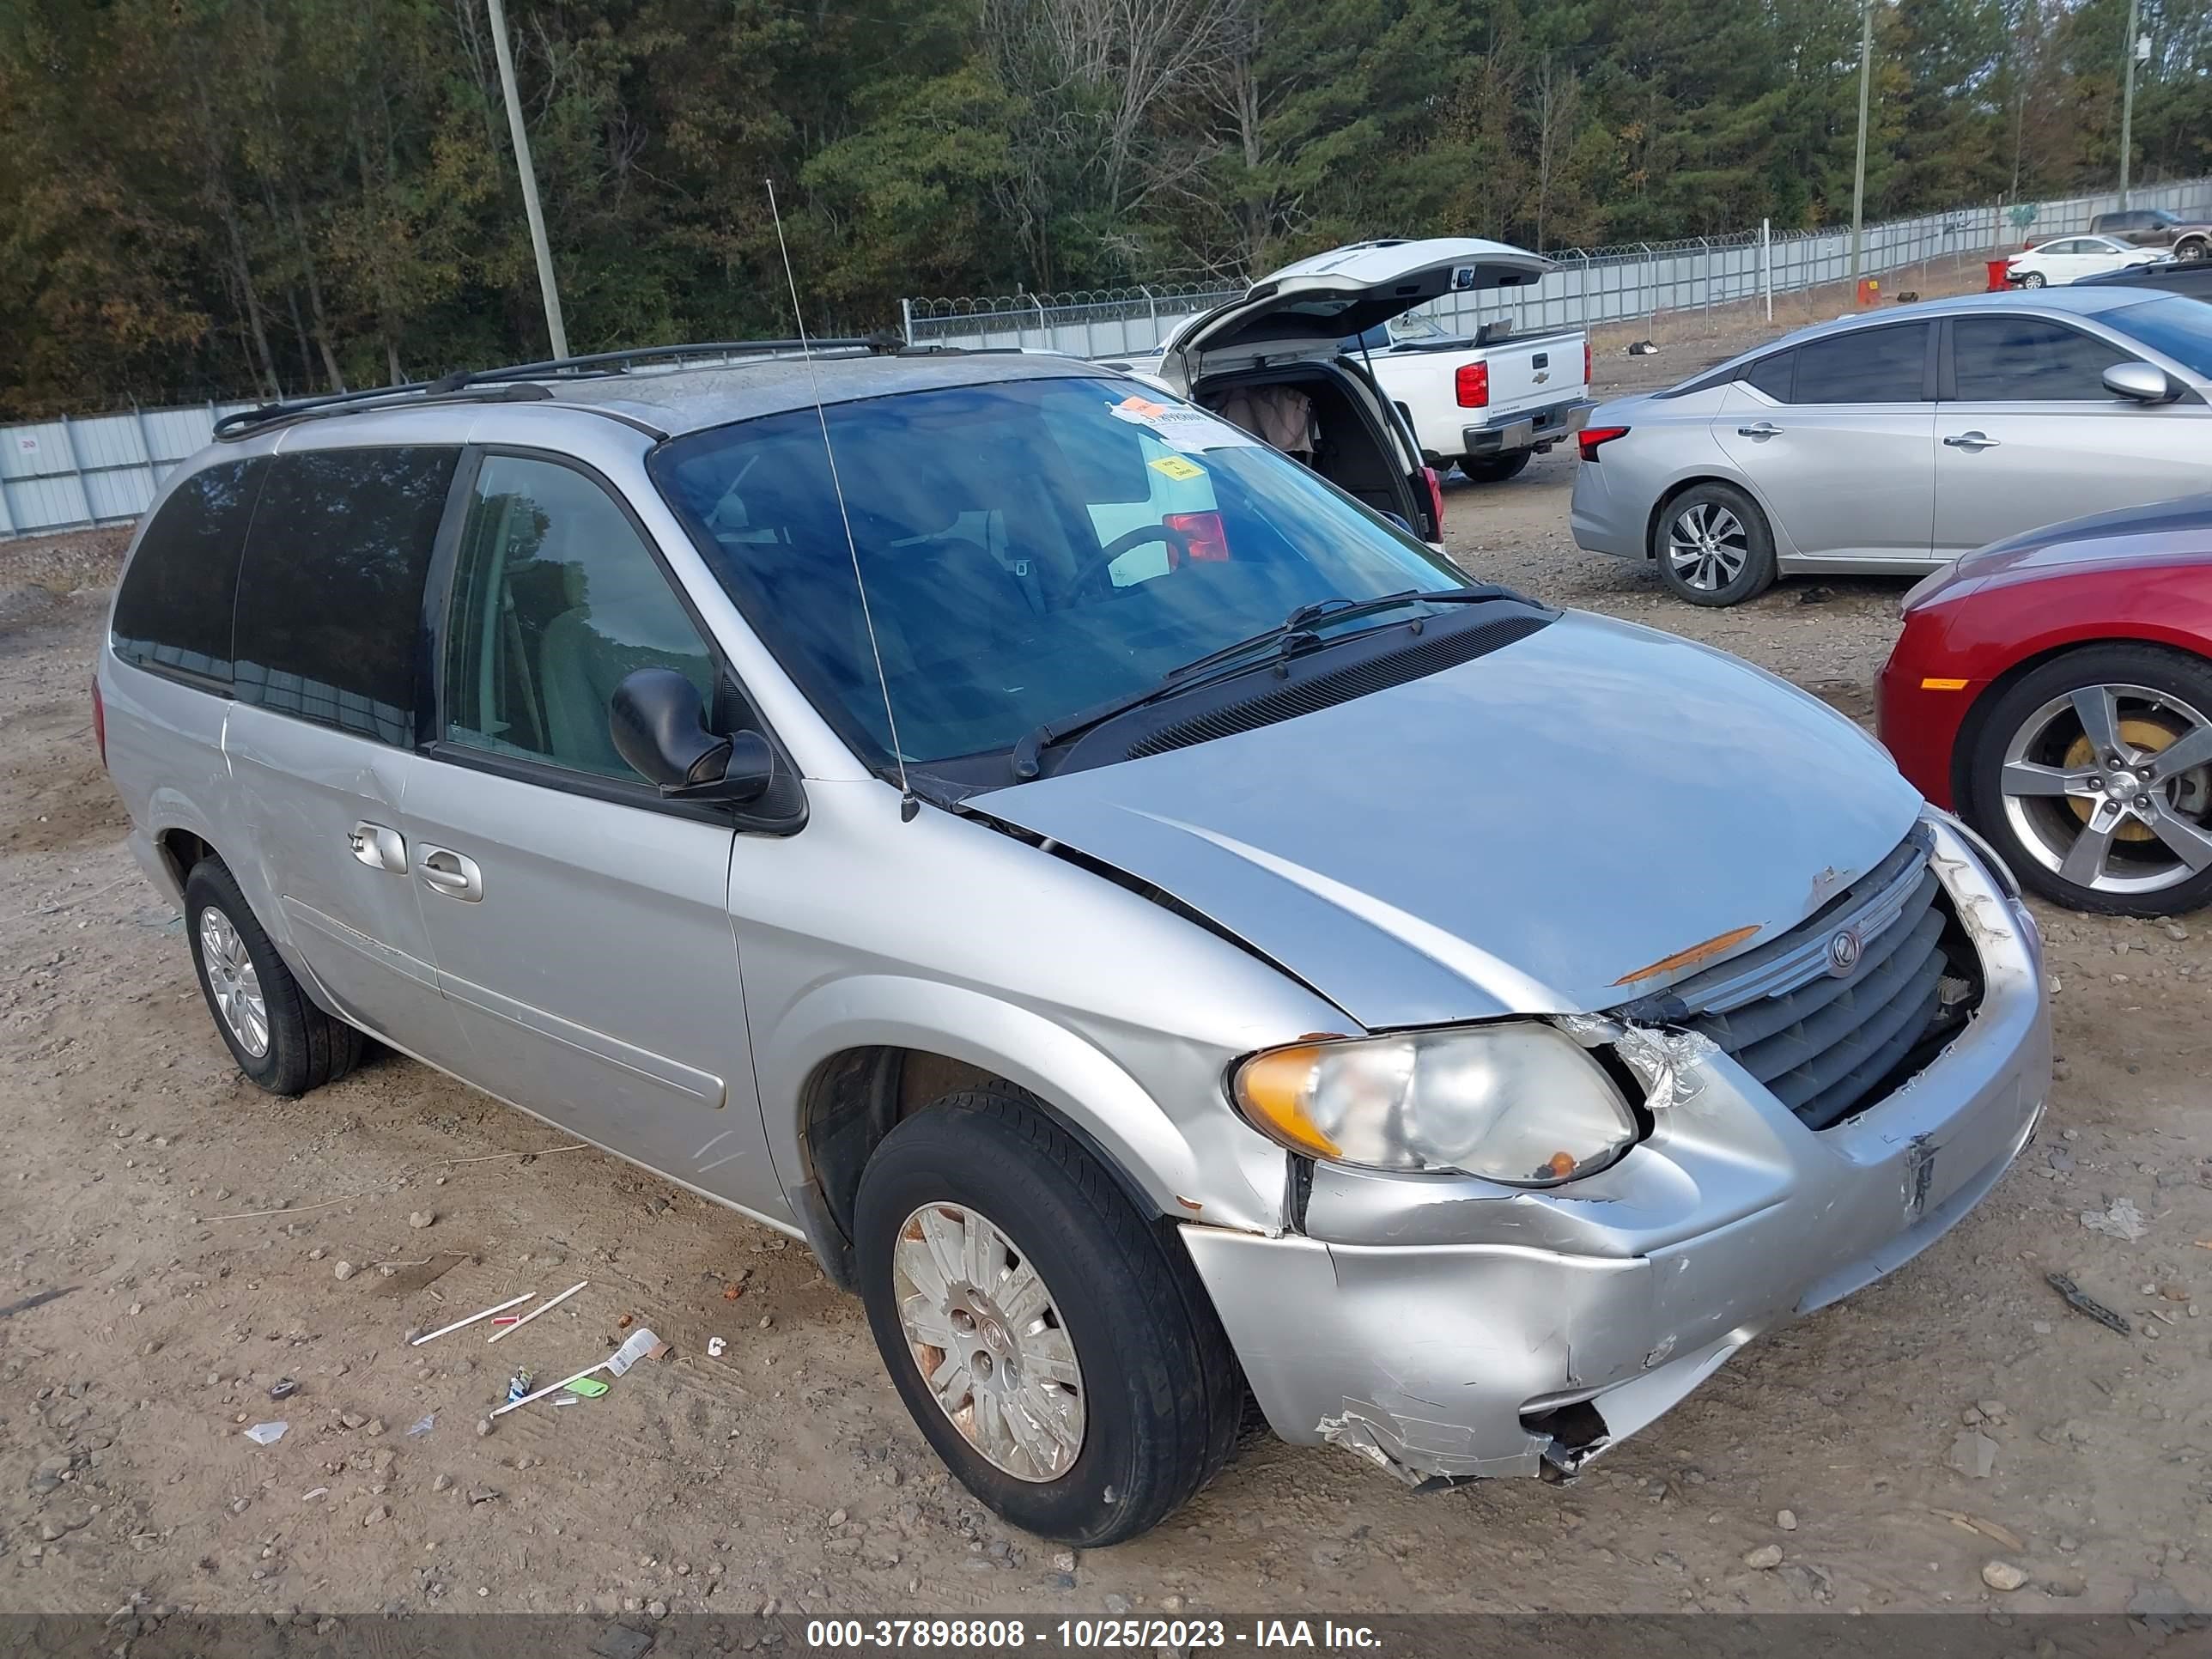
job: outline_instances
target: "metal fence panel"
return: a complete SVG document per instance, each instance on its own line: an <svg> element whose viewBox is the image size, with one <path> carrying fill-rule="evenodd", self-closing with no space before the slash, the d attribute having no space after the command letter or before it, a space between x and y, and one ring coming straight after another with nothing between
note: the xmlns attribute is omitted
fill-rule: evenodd
<svg viewBox="0 0 2212 1659"><path fill-rule="evenodd" d="M1554 252L1559 268L1534 288L1447 298L1421 310L1455 331L1504 319L1520 333L1632 321L1664 313L1754 301L1768 291L1784 295L1848 279L1850 234L1833 228L1777 236L1764 246L1757 231L1670 243ZM915 343L1042 349L1085 357L1139 354L1157 349L1181 322L1241 294L1242 287L1145 288L1099 294L908 300L908 337ZM1960 265L2016 247L2024 238L2001 205L1981 204L1866 227L1862 240L1861 276L1876 278L1949 257ZM2094 195L2039 203L2030 230L2039 239L2085 231L2093 216L2118 208L2112 195ZM2212 180L2197 179L2130 192L2131 207L2171 207L2191 218L2212 216Z"/></svg>
<svg viewBox="0 0 2212 1659"><path fill-rule="evenodd" d="M220 415L253 406L244 403L144 410L0 428L0 538L135 521L150 505L171 470L211 441L214 424Z"/></svg>

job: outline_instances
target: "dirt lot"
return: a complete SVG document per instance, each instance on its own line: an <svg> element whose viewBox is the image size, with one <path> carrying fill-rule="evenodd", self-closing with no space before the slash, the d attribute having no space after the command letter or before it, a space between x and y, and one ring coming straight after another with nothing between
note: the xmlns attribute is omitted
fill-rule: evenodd
<svg viewBox="0 0 2212 1659"><path fill-rule="evenodd" d="M2204 1154L2211 918L2172 928L2048 914L2062 1065L2045 1135L1969 1222L1887 1282L1749 1348L1696 1397L1565 1491L1516 1482L1415 1498L1348 1457L1253 1441L1208 1492L1152 1537L1074 1562L993 1522L939 1470L884 1380L857 1305L827 1288L799 1248L590 1151L565 1151L549 1131L416 1064L387 1059L302 1102L273 1103L237 1078L198 999L179 921L137 873L93 745L85 683L118 538L0 545L0 1130L10 1154L0 1188L0 1609L106 1613L127 1601L211 1609L792 1610L899 1611L2007 1609L2117 1610L2146 1592L2212 1604L2204 1459L2212 1444L2212 1165ZM1451 537L1474 565L1545 596L1710 639L1858 709L1892 636L1899 582L1791 582L1730 613L1675 605L1645 574L1571 549L1564 517L1572 459L1555 453L1508 485L1450 489ZM673 1342L676 1353L580 1407L520 1411L477 1432L515 1364L550 1380L605 1352L627 1313ZM1630 358L1601 342L1599 375L1612 388L1674 380L1746 343L1764 324L1710 319L1664 332L1659 356ZM410 1350L403 1336L532 1287L544 1296L581 1278L591 1288L489 1355L475 1331ZM2125 1337L2069 1310L2043 1283L2058 1267L2131 1320ZM2131 1241L2083 1225L2125 1199L2147 1230ZM1981 1577L1993 1559L2023 1569L2027 1587L2000 1595ZM289 1432L262 1448L242 1428L277 1419Z"/></svg>

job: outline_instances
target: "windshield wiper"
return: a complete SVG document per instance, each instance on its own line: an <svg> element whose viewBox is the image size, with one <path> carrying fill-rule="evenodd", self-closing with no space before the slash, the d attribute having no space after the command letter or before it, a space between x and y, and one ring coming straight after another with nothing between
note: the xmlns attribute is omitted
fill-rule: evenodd
<svg viewBox="0 0 2212 1659"><path fill-rule="evenodd" d="M1017 781L1028 781L1039 775L1042 750L1133 709L1227 675L1208 675L1204 672L1273 644L1286 657L1298 643L1318 644L1322 641L1310 629L1319 623L1333 623L1363 615L1419 603L1462 604L1512 597L1506 590L1486 583L1434 591L1411 589L1360 601L1335 598L1301 605L1275 627L1229 644L1170 670L1152 685L1036 726L1014 744L1010 761Z"/></svg>

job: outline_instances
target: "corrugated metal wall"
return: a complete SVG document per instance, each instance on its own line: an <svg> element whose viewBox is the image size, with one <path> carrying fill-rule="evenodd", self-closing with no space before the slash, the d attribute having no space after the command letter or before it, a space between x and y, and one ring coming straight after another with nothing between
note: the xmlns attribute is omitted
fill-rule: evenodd
<svg viewBox="0 0 2212 1659"><path fill-rule="evenodd" d="M146 510L172 468L210 443L217 416L253 405L230 404L131 412L0 428L0 538L100 525L131 522Z"/></svg>
<svg viewBox="0 0 2212 1659"><path fill-rule="evenodd" d="M1848 228L1779 236L1763 246L1759 231L1673 243L1553 253L1561 268L1532 288L1494 295L1453 296L1422 310L1449 330L1469 332L1476 323L1505 319L1521 332L1630 321L1665 313L1756 300L1770 287L1778 295L1846 279L1850 265ZM1206 289L1136 289L1096 296L1018 295L907 301L909 337L918 343L1036 348L1093 358L1154 350L1180 321L1236 296L1240 287ZM2025 237L2000 206L1990 204L1866 227L1860 274L1875 277L1947 259L1964 265L2019 246ZM2117 209L2117 198L2107 194L2038 204L2031 233L2038 240L2086 230L2093 216ZM2167 207L2192 217L2212 216L2212 180L2196 180L2130 191L2133 208Z"/></svg>

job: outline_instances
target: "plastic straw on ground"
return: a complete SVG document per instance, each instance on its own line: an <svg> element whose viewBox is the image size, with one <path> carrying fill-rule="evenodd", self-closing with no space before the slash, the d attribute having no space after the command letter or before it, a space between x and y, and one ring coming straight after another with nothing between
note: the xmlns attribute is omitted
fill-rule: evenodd
<svg viewBox="0 0 2212 1659"><path fill-rule="evenodd" d="M529 1291L414 1339L411 1346L420 1346L432 1340L489 1317L531 1299L537 1293Z"/></svg>
<svg viewBox="0 0 2212 1659"><path fill-rule="evenodd" d="M499 1341L586 1287L589 1281L580 1281L496 1332L488 1340L488 1344Z"/></svg>

